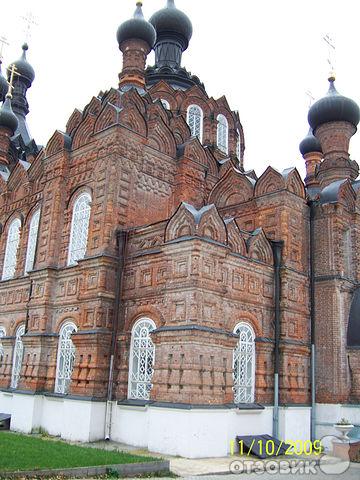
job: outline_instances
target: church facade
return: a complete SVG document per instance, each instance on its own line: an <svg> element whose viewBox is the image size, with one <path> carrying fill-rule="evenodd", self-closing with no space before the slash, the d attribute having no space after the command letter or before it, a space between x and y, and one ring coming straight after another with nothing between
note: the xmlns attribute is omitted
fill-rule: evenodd
<svg viewBox="0 0 360 480"><path fill-rule="evenodd" d="M328 94L312 106L309 113L310 133L299 145L308 172L304 182L293 167L281 172L269 166L260 177L244 168L245 140L239 114L231 109L225 97L210 98L200 80L181 66L182 53L188 46L193 31L190 19L169 0L166 7L145 21L139 1L133 18L120 25L116 36L124 59L118 86L94 96L83 111L75 109L63 132L57 130L43 148L30 135L26 119L28 108L26 94L36 76L26 57L27 45L23 46L22 57L7 68L8 81L0 74L0 255L0 413L11 414L11 429L26 432L44 430L54 436L87 442L106 438L159 452L190 457L224 456L230 452L230 443L238 435L271 434L284 440L314 440L332 432L332 424L344 417L360 425L360 378L359 199L358 164L349 157L349 143L360 119L359 106L336 91L332 76ZM147 55L155 49L155 66L146 68Z"/></svg>

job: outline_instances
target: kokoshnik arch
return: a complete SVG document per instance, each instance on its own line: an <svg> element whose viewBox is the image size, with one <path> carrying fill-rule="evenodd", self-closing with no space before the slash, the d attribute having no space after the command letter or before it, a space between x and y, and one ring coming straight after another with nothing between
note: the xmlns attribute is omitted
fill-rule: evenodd
<svg viewBox="0 0 360 480"><path fill-rule="evenodd" d="M83 111L75 109L67 123L65 132L57 131L43 148L31 137L26 118L28 111L27 92L36 76L26 57L28 46L24 44L21 58L8 67L8 80L16 67L13 93L2 73L0 77L0 298L0 412L11 414L11 429L28 432L41 428L66 439L88 441L108 438L164 453L193 457L225 456L235 435L276 434L283 440L316 438L331 432L332 419L344 417L360 424L359 253L359 187L357 163L349 158L349 142L359 123L359 108L353 101L337 93L332 76L328 94L312 106L309 113L310 132L300 145L307 173L304 183L295 168L279 172L270 166L259 179L253 170L244 168L245 141L239 113L231 109L225 97L217 99L208 96L204 84L181 65L182 53L187 49L193 32L189 18L170 1L146 22L139 2L133 18L121 24L116 35L124 59L118 88L110 88L93 97ZM155 50L155 65L146 67L147 54Z"/></svg>

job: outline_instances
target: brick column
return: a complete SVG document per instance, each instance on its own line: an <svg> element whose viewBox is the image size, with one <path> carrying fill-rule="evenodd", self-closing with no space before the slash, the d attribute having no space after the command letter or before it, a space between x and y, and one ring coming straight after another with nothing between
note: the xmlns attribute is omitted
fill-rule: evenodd
<svg viewBox="0 0 360 480"><path fill-rule="evenodd" d="M198 330L164 330L153 333L152 337L156 350L153 383L153 388L151 392L151 399L157 401L199 404L224 404L233 402L233 352L238 339L234 336L229 336L224 333L210 332Z"/></svg>
<svg viewBox="0 0 360 480"><path fill-rule="evenodd" d="M111 338L111 332L107 330L100 330L96 331L81 331L73 334L71 338L76 349L76 353L75 362L69 394L92 397L105 398L107 393L109 369Z"/></svg>
<svg viewBox="0 0 360 480"><path fill-rule="evenodd" d="M125 41L119 46L123 54L123 67L122 71L119 75L119 88L127 84L136 85L142 88L145 88L145 69L147 56L150 52L150 46L143 40L134 38Z"/></svg>
<svg viewBox="0 0 360 480"><path fill-rule="evenodd" d="M3 349L4 354L0 363L0 387L5 389L10 387L12 369L13 351L14 353L15 336L1 337L1 342Z"/></svg>
<svg viewBox="0 0 360 480"><path fill-rule="evenodd" d="M28 333L22 337L24 349L22 375L17 389L24 390L35 391L54 390L54 386L56 367L58 340L58 334L38 334Z"/></svg>

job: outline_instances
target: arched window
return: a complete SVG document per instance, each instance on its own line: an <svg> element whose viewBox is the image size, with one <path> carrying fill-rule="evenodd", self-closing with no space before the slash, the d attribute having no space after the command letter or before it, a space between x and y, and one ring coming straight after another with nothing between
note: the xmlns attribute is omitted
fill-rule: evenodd
<svg viewBox="0 0 360 480"><path fill-rule="evenodd" d="M153 369L155 357L155 348L150 336L150 332L156 328L155 322L147 318L143 318L136 322L132 330L129 371L129 376L128 397L131 399L139 399L148 400L150 397L150 391L152 387L151 383L153 374Z"/></svg>
<svg viewBox="0 0 360 480"><path fill-rule="evenodd" d="M0 367L1 367L3 359L4 353L3 346L1 341L2 337L5 337L6 335L6 331L4 327L0 326Z"/></svg>
<svg viewBox="0 0 360 480"><path fill-rule="evenodd" d="M74 204L73 211L70 237L68 261L68 265L75 265L77 261L84 258L86 253L88 236L89 225L91 209L91 197L89 193L83 192L77 199Z"/></svg>
<svg viewBox="0 0 360 480"><path fill-rule="evenodd" d="M17 388L20 377L21 370L23 358L23 346L22 337L25 333L25 325L20 325L16 332L16 336L14 348L13 359L12 369L11 384L11 388Z"/></svg>
<svg viewBox="0 0 360 480"><path fill-rule="evenodd" d="M237 130L237 140L236 151L237 157L240 163L241 157L241 139L240 132L241 131Z"/></svg>
<svg viewBox="0 0 360 480"><path fill-rule="evenodd" d="M78 330L75 324L71 322L67 322L62 327L60 331L59 338L57 360L57 364L55 388L55 393L67 394L70 386L73 369L75 358L75 347L71 339L72 334Z"/></svg>
<svg viewBox="0 0 360 480"><path fill-rule="evenodd" d="M191 135L194 136L198 137L200 142L202 142L203 132L203 112L201 108L199 106L195 105L191 105L188 107L187 114L187 122L189 126L191 131Z"/></svg>
<svg viewBox="0 0 360 480"><path fill-rule="evenodd" d="M38 235L40 218L40 209L38 209L33 215L30 222L29 234L27 248L25 267L25 275L32 270L34 266Z"/></svg>
<svg viewBox="0 0 360 480"><path fill-rule="evenodd" d="M254 402L255 396L255 335L251 326L245 323L240 323L234 328L234 333L239 336L239 340L233 355L234 403L250 403Z"/></svg>
<svg viewBox="0 0 360 480"><path fill-rule="evenodd" d="M161 102L164 108L168 110L170 110L170 105L168 101L164 99L161 99Z"/></svg>
<svg viewBox="0 0 360 480"><path fill-rule="evenodd" d="M220 113L217 117L218 124L217 127L217 146L223 153L228 154L228 139L229 133L228 122L225 116L221 114Z"/></svg>
<svg viewBox="0 0 360 480"><path fill-rule="evenodd" d="M19 245L20 237L21 223L20 219L16 219L11 222L9 229L6 246L3 269L2 280L10 279L14 277L16 269L17 253Z"/></svg>

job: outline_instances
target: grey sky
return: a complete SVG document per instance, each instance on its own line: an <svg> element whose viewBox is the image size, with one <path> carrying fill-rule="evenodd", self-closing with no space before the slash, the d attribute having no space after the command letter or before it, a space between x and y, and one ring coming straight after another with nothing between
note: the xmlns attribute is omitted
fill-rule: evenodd
<svg viewBox="0 0 360 480"><path fill-rule="evenodd" d="M269 164L280 170L295 164L303 175L303 163L297 146L307 132L307 113L309 102L304 92L309 89L317 99L327 93L327 50L322 38L328 32L336 41L336 54L337 90L360 103L360 74L358 21L360 8L358 0L295 0L221 0L177 0L176 5L190 16L194 27L194 34L188 50L183 57L183 64L204 82L209 96L219 97L225 94L232 108L239 111L245 134L246 147L245 168L254 168L259 175ZM100 91L117 85L117 75L121 68L121 56L115 37L118 25L133 13L136 2L132 0L103 0L99 2L80 0L45 1L41 0L17 0L15 4L5 3L0 20L0 36L6 36L11 44L4 52L5 65L19 57L24 36L21 16L32 10L39 25L33 28L29 44L28 59L35 69L36 78L29 94L31 112L28 117L31 133L39 143L45 144L56 129L62 130L75 107L82 109ZM144 13L147 18L165 4L165 0L144 0ZM360 161L360 133L351 144L352 158Z"/></svg>

